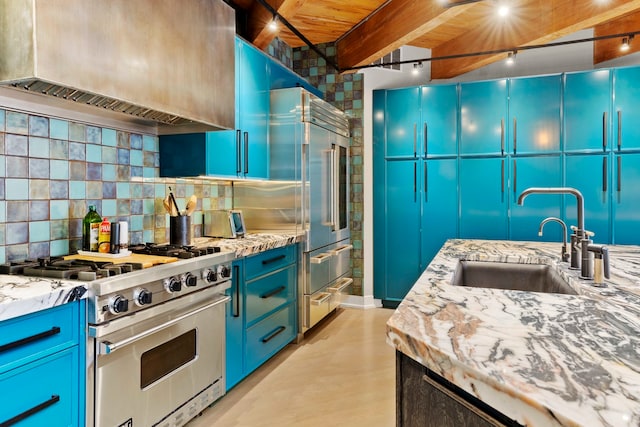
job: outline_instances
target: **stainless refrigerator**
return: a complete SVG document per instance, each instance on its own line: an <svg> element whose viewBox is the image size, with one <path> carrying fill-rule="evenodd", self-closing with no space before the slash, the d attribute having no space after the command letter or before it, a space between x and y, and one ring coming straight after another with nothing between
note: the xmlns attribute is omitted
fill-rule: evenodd
<svg viewBox="0 0 640 427"><path fill-rule="evenodd" d="M351 250L349 222L349 122L346 114L320 98L301 88L291 88L271 91L269 148L270 156L270 181L234 183L234 207L243 210L248 229L257 230L282 230L293 229L306 235L305 243L301 245L299 280L299 316L300 332L304 333L336 308L351 291L352 283L350 261Z"/></svg>

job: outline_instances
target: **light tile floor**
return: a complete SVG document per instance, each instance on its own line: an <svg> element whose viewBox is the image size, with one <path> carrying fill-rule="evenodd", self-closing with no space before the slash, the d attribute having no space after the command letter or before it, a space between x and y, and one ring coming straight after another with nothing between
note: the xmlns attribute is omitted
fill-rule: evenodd
<svg viewBox="0 0 640 427"><path fill-rule="evenodd" d="M385 323L394 311L380 308L367 310L349 309L340 309L324 323L310 331L301 343L289 345L233 389L218 402L189 423L186 427L220 427L301 426L308 427L345 426L390 427L395 425L395 353L393 348L386 343Z"/></svg>

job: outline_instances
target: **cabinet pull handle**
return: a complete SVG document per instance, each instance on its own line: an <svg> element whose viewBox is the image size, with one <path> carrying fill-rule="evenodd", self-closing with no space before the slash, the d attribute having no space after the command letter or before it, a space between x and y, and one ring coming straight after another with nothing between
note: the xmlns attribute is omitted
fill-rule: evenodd
<svg viewBox="0 0 640 427"><path fill-rule="evenodd" d="M428 125L426 121L424 124L424 156L427 157L428 153Z"/></svg>
<svg viewBox="0 0 640 427"><path fill-rule="evenodd" d="M428 202L428 166L426 160L424 163L424 189L425 199L425 203Z"/></svg>
<svg viewBox="0 0 640 427"><path fill-rule="evenodd" d="M249 133L244 131L244 173L247 174L249 173Z"/></svg>
<svg viewBox="0 0 640 427"><path fill-rule="evenodd" d="M238 129L236 135L236 173L239 174L242 172L241 165L241 143L242 133L240 129Z"/></svg>
<svg viewBox="0 0 640 427"><path fill-rule="evenodd" d="M515 156L517 149L517 120L514 116L513 123L513 153Z"/></svg>
<svg viewBox="0 0 640 427"><path fill-rule="evenodd" d="M39 412L60 401L60 395L52 395L51 398L21 413L5 421L0 423L0 427L8 427L18 423Z"/></svg>
<svg viewBox="0 0 640 427"><path fill-rule="evenodd" d="M622 150L621 149L622 141L622 111L618 110L617 113L618 118L617 133L617 143L618 151Z"/></svg>
<svg viewBox="0 0 640 427"><path fill-rule="evenodd" d="M607 166L607 156L603 157L602 172L602 176L603 182L602 191L605 192L607 191L608 184L607 171L608 167Z"/></svg>
<svg viewBox="0 0 640 427"><path fill-rule="evenodd" d="M607 113L606 110L603 114L603 133L602 137L603 141L603 151L606 151L607 145Z"/></svg>
<svg viewBox="0 0 640 427"><path fill-rule="evenodd" d="M414 131L414 140L413 138L414 146L414 158L417 157L417 123L414 123L413 129Z"/></svg>
<svg viewBox="0 0 640 427"><path fill-rule="evenodd" d="M267 343L278 335L286 330L286 326L279 326L268 334L261 338L261 342L263 343Z"/></svg>
<svg viewBox="0 0 640 427"><path fill-rule="evenodd" d="M54 326L49 330L32 335L0 346L0 353L31 343L57 334L61 331L60 327Z"/></svg>
<svg viewBox="0 0 640 427"><path fill-rule="evenodd" d="M286 289L286 287L284 286L280 286L276 288L261 295L260 294L260 298L265 299L269 298L277 294Z"/></svg>
<svg viewBox="0 0 640 427"><path fill-rule="evenodd" d="M504 158L501 162L501 192L504 193L504 189L505 167L505 163Z"/></svg>
<svg viewBox="0 0 640 427"><path fill-rule="evenodd" d="M517 192L517 161L515 158L513 161L513 171L514 177L513 188L513 192L515 196Z"/></svg>
<svg viewBox="0 0 640 427"><path fill-rule="evenodd" d="M622 162L622 158L623 157L619 156L617 158L617 191L620 192L621 190L621 174Z"/></svg>
<svg viewBox="0 0 640 427"><path fill-rule="evenodd" d="M505 143L505 137L504 133L505 133L504 119L501 119L501 155L504 155Z"/></svg>
<svg viewBox="0 0 640 427"><path fill-rule="evenodd" d="M233 311L232 315L236 318L240 316L240 305L239 284L240 280L239 267L238 265L233 266L234 272L234 292Z"/></svg>
<svg viewBox="0 0 640 427"><path fill-rule="evenodd" d="M414 162L414 174L413 182L414 198L414 202L418 201L417 200L417 164L418 163Z"/></svg>
<svg viewBox="0 0 640 427"><path fill-rule="evenodd" d="M276 262L285 258L286 258L286 255L284 254L271 258L267 259L262 261L262 265L267 265Z"/></svg>

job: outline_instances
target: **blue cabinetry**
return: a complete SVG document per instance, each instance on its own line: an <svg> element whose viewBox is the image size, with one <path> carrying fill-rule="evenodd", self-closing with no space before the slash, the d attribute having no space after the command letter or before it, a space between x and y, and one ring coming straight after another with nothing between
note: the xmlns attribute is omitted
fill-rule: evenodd
<svg viewBox="0 0 640 427"><path fill-rule="evenodd" d="M514 155L525 154L554 153L560 152L561 103L562 83L560 74L550 76L510 79L509 84L509 137L510 153Z"/></svg>
<svg viewBox="0 0 640 427"><path fill-rule="evenodd" d="M640 207L640 153L615 154L613 167L614 173L611 188L613 196L613 224L614 228L613 243L618 244L623 244L640 245L640 227L638 223L638 211Z"/></svg>
<svg viewBox="0 0 640 427"><path fill-rule="evenodd" d="M607 150L610 144L610 113L612 100L610 82L610 70L597 70L588 72L570 73L565 74L563 106L564 110L564 151L602 152Z"/></svg>
<svg viewBox="0 0 640 427"><path fill-rule="evenodd" d="M510 149L506 146L507 119L507 80L502 80L468 83L460 84L460 140L459 151L461 155L502 154Z"/></svg>
<svg viewBox="0 0 640 427"><path fill-rule="evenodd" d="M421 87L421 108L422 142L423 146L421 152L427 157L453 155L457 155L457 143L458 85L435 85Z"/></svg>
<svg viewBox="0 0 640 427"><path fill-rule="evenodd" d="M538 236L539 223L546 217L561 217L561 195L529 196L523 206L516 205L518 197L523 190L529 187L562 187L562 163L560 155L549 155L547 156L515 157L511 159L511 187L512 191L510 201L509 235L511 240L520 240L537 241L541 240L557 242L562 241L562 235L560 227L554 226L546 226L542 237Z"/></svg>
<svg viewBox="0 0 640 427"><path fill-rule="evenodd" d="M603 154L567 154L565 158L565 185L579 190L584 198L584 209L585 227L596 234L592 239L598 243L607 243L611 241L610 226L610 194L609 190L611 186L610 177L610 158L609 153ZM567 224L577 224L577 213L575 196L564 196L565 216Z"/></svg>
<svg viewBox="0 0 640 427"><path fill-rule="evenodd" d="M227 307L226 336L227 340L226 359L226 389L230 389L293 340L297 334L297 314L296 303L297 281L297 244L274 249L238 260L233 263L233 277L232 286L227 292L231 297Z"/></svg>
<svg viewBox="0 0 640 427"><path fill-rule="evenodd" d="M411 88L395 89L386 91L385 108L385 121L384 125L385 137L385 157L416 157L422 154L422 142L419 134L421 117L420 112L420 87L409 87Z"/></svg>
<svg viewBox="0 0 640 427"><path fill-rule="evenodd" d="M640 120L640 67L616 69L614 73L614 115L613 119L614 125L614 132L612 144L612 149L619 151L634 150L640 150Z"/></svg>
<svg viewBox="0 0 640 427"><path fill-rule="evenodd" d="M0 424L12 425L16 423L21 426L75 426L84 425L84 416L85 384L84 379L85 341L85 326L86 322L84 301L80 301L0 322L0 395L5 397L0 408Z"/></svg>

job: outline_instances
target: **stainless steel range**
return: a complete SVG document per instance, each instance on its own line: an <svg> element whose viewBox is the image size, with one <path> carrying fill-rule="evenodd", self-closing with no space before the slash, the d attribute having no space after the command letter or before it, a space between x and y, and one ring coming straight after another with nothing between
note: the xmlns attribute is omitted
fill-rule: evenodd
<svg viewBox="0 0 640 427"><path fill-rule="evenodd" d="M225 303L228 299L223 290L230 288L232 253L209 253L205 250L190 258L95 280L89 283L87 362L87 425L104 426L182 426L225 393L224 367L225 361Z"/></svg>

